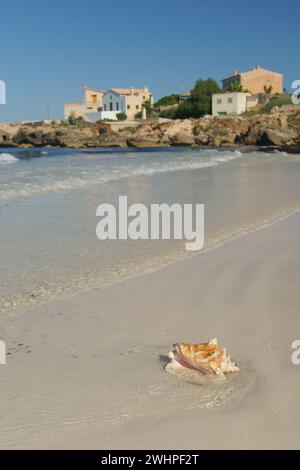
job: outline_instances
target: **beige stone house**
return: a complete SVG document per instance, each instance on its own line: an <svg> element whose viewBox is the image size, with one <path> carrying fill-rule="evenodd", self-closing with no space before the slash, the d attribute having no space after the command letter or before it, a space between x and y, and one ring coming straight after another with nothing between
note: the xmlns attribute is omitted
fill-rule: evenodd
<svg viewBox="0 0 300 470"><path fill-rule="evenodd" d="M152 105L153 101L153 96L148 87L140 88L113 88L104 93L102 100L102 109L100 113L100 120L107 119L117 120L117 114L122 113L126 114L128 120L134 120L137 113L141 113L144 104L149 100Z"/></svg>
<svg viewBox="0 0 300 470"><path fill-rule="evenodd" d="M236 69L231 76L223 79L222 82L224 91L235 85L241 85L247 91L253 94L257 94L264 93L266 88L271 87L271 94L277 94L275 93L283 94L283 75L279 73L267 70L258 66L248 71L244 72L238 72Z"/></svg>
<svg viewBox="0 0 300 470"><path fill-rule="evenodd" d="M83 89L83 98L82 102L66 102L64 105L64 118L67 119L70 117L77 118L81 116L88 121L95 121L99 119L99 110L102 106L102 101L105 91L97 89L89 88L86 85Z"/></svg>

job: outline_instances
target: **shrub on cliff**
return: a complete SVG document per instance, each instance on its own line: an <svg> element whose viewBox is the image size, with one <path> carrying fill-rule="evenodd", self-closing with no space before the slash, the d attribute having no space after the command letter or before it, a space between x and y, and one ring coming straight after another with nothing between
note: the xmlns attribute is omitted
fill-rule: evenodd
<svg viewBox="0 0 300 470"><path fill-rule="evenodd" d="M270 98L269 102L264 105L260 110L261 113L266 113L270 112L273 108L277 106L280 107L284 105L290 105L292 104L291 97L288 93L280 95L280 94L275 95Z"/></svg>

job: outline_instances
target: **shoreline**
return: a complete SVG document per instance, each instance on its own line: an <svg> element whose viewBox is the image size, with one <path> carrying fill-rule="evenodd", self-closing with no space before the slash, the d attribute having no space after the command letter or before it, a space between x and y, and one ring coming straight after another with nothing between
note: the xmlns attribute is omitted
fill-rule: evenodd
<svg viewBox="0 0 300 470"><path fill-rule="evenodd" d="M219 248L233 241L252 233L262 230L296 215L300 212L300 208L296 208L260 224L251 226L246 229L242 229L235 233L228 236L220 241L216 241L203 249L197 253L187 252L177 254L176 258L168 259L161 261L154 265L149 266L143 265L138 267L137 271L131 272L117 278L105 281L98 281L91 285L86 286L75 291L67 287L65 292L48 298L38 298L29 293L27 296L27 303L17 305L14 307L8 307L4 310L0 310L0 314L10 317L24 315L31 310L45 307L59 301L65 301L76 298L79 295L91 293L95 290L99 290L129 280L151 273L157 272L165 268L190 259L200 254L209 252Z"/></svg>
<svg viewBox="0 0 300 470"><path fill-rule="evenodd" d="M298 288L300 243L299 239L300 215L294 214L264 228L227 241L222 245L147 273L96 290L30 310L22 315L3 319L0 338L6 341L9 353L7 366L1 367L1 384L3 400L0 405L3 421L0 437L0 448L188 448L299 448L297 437L300 426L300 409L297 393L299 368L291 364L291 342L297 338L298 310L300 299ZM203 341L216 336L241 367L241 374L220 387L206 388L180 382L164 372L163 367L172 344L177 341Z"/></svg>
<svg viewBox="0 0 300 470"><path fill-rule="evenodd" d="M300 146L294 147L270 145L268 146L251 144L247 145L242 144L217 146L201 145L194 144L189 146L182 144L173 144L165 145L167 144L145 145L128 145L124 146L114 145L98 145L70 146L53 146L47 145L35 146L30 144L12 145L8 145L0 144L0 155L2 151L15 149L22 150L84 150L86 149L95 150L116 149L132 151L133 149L138 150L156 150L179 147L180 148L203 149L220 150L224 151L233 150L237 150L243 153L251 152L253 151L270 153L275 152L285 152L289 154L300 154Z"/></svg>

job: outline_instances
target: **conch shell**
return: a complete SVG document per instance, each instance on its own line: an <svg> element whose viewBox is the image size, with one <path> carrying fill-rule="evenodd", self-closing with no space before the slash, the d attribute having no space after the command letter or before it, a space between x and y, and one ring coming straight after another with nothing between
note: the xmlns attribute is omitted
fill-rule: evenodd
<svg viewBox="0 0 300 470"><path fill-rule="evenodd" d="M234 362L232 362L229 355L227 355L226 350L221 348L218 343L216 338L207 343L199 343L195 345L188 343L178 343L174 345L175 350L169 353L169 357L172 361L166 366L166 371L171 372L175 369L181 369L183 368L196 370L204 374L208 374L222 376L225 374L232 372L239 372L240 370Z"/></svg>

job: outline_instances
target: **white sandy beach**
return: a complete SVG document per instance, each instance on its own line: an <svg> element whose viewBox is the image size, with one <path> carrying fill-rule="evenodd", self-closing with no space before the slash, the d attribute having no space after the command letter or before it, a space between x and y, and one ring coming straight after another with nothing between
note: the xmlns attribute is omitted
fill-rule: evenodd
<svg viewBox="0 0 300 470"><path fill-rule="evenodd" d="M300 252L300 218L298 214L257 231L243 236L213 250L201 253L188 260L178 262L156 271L13 317L3 319L0 332L8 347L8 364L0 367L1 414L0 447L6 449L58 448L63 449L133 449L138 448L155 449L229 449L299 448L300 416L299 387L300 367L291 363L291 341L300 338L299 306ZM241 373L218 385L205 387L184 383L164 372L165 357L175 341L205 341L216 336L241 367Z"/></svg>

